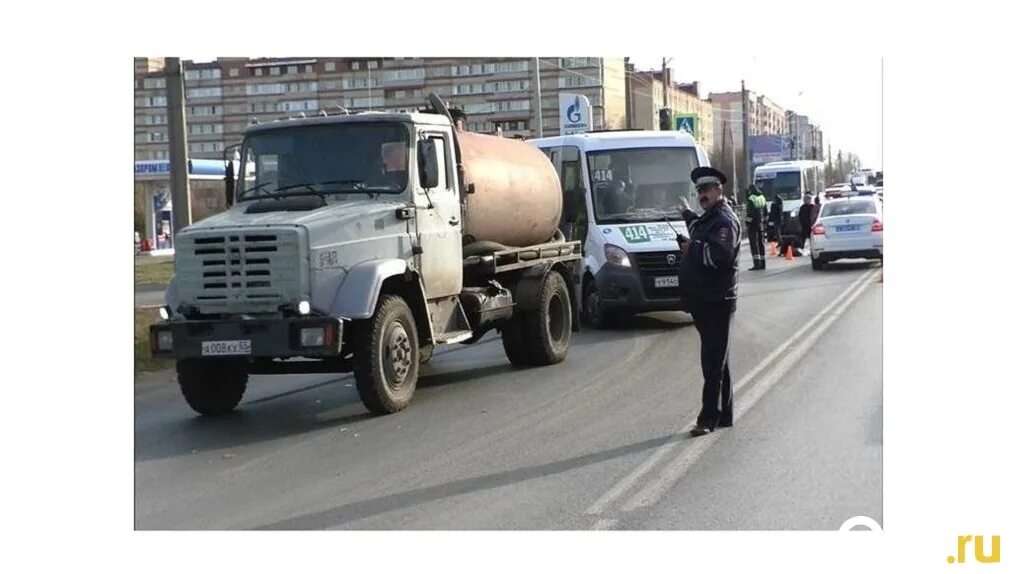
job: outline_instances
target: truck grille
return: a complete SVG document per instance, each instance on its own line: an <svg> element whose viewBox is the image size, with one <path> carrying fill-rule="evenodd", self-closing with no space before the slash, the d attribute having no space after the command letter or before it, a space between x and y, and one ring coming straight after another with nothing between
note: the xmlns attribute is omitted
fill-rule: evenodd
<svg viewBox="0 0 1020 574"><path fill-rule="evenodd" d="M294 301L302 292L301 262L302 256L300 237L296 229L283 229L195 231L180 235L176 249L176 273L181 302L197 306L204 313L275 311L280 304Z"/></svg>
<svg viewBox="0 0 1020 574"><path fill-rule="evenodd" d="M680 297L681 293L679 288L655 288L655 277L664 276L677 276L680 256L680 251L663 251L659 252L632 253L639 272L643 289L647 298L652 299L672 299ZM675 257L674 262L670 263L670 254Z"/></svg>

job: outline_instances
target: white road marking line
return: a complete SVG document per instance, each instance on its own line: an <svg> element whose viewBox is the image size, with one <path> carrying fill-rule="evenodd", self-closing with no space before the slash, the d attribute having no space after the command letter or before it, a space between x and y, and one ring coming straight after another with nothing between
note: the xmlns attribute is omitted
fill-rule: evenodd
<svg viewBox="0 0 1020 574"><path fill-rule="evenodd" d="M601 496L584 513L588 515L594 515L601 514L617 499L628 491L645 475L652 470L659 461L671 453L680 443L675 441L671 441L656 449L651 455L630 473ZM814 325L857 288L867 283L871 273L867 273L855 281L829 304L817 314L781 345L774 350L760 362L746 375L735 384L733 389L734 395L741 390L768 365L800 338ZM710 436L701 438L706 443L714 442L714 438ZM687 427L694 426L695 420L689 423Z"/></svg>
<svg viewBox="0 0 1020 574"><path fill-rule="evenodd" d="M765 374L761 381L754 385L738 404L734 416L735 421L741 419L810 349L825 332L870 284L876 271L872 271L855 283L856 289L838 305L838 307L825 317L809 335L800 341L795 347ZM649 483L622 506L621 511L627 512L652 505L664 496L689 470L697 461L718 439L718 432L706 437L702 437L670 464L664 472Z"/></svg>

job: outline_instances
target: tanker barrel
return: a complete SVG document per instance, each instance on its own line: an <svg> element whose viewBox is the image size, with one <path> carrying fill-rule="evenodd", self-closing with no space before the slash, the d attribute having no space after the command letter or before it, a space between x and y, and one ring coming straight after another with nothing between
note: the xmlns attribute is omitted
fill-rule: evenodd
<svg viewBox="0 0 1020 574"><path fill-rule="evenodd" d="M460 148L465 188L472 185L475 192L464 195L465 212L464 233L466 242L491 241L512 247L525 247L546 243L555 239L562 211L562 193L558 176L548 157L537 148L523 141L459 131L455 132Z"/></svg>

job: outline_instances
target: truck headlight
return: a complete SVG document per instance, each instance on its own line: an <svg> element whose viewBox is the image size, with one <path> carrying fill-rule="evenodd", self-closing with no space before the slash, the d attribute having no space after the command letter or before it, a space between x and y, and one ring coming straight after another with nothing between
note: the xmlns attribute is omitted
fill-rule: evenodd
<svg viewBox="0 0 1020 574"><path fill-rule="evenodd" d="M625 250L617 246L610 244L606 244L604 250L607 263L625 267L631 267L631 262L627 253Z"/></svg>
<svg viewBox="0 0 1020 574"><path fill-rule="evenodd" d="M300 343L301 347L324 347L326 342L326 328L322 326L316 327L306 327L300 329Z"/></svg>
<svg viewBox="0 0 1020 574"><path fill-rule="evenodd" d="M173 350L173 335L171 329L153 329L150 334L151 340L151 349L153 352L168 353Z"/></svg>
<svg viewBox="0 0 1020 574"><path fill-rule="evenodd" d="M162 306L159 308L159 312L160 316L164 321L169 320L170 316L169 307L167 306Z"/></svg>
<svg viewBox="0 0 1020 574"><path fill-rule="evenodd" d="M310 303L307 301L301 301L298 305L298 310L301 315L308 315L311 310Z"/></svg>

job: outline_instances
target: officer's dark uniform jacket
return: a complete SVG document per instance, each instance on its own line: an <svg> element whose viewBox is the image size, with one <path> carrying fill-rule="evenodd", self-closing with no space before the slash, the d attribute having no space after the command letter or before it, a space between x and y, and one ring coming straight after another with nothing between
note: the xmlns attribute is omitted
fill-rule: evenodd
<svg viewBox="0 0 1020 574"><path fill-rule="evenodd" d="M736 282L739 261L740 229L736 214L725 202L721 201L699 217L689 209L684 212L683 217L690 231L690 246L687 254L681 261L679 269L681 286L693 304L727 302L735 306L737 293Z"/></svg>

